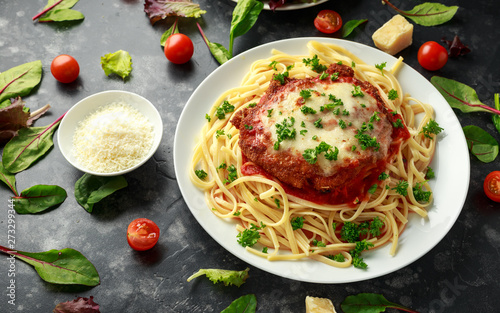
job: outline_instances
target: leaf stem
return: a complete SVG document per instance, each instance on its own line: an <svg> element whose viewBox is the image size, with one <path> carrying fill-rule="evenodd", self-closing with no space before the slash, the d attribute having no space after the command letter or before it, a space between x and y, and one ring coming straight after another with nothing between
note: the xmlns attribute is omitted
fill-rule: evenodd
<svg viewBox="0 0 500 313"><path fill-rule="evenodd" d="M438 86L447 94L451 97L455 99L465 105L472 107L479 107L486 110L490 111L490 113L494 113L495 114L500 115L500 110L495 109L483 104L472 104L465 101L451 93L443 87L437 84L436 85ZM384 1L386 0L382 0Z"/></svg>
<svg viewBox="0 0 500 313"><path fill-rule="evenodd" d="M394 5L388 0L381 0L388 5L396 11L402 15L407 16L413 16L417 17L426 16L436 15L443 14L443 12L438 12L432 13L424 12L424 14L414 13L409 13L398 8Z"/></svg>
<svg viewBox="0 0 500 313"><path fill-rule="evenodd" d="M39 134L22 149L21 151L12 162L11 164L15 162L24 152L31 144L40 138L49 130L54 126L58 124L65 115L68 112L66 112L52 123L48 126L47 125L46 129Z"/></svg>
<svg viewBox="0 0 500 313"><path fill-rule="evenodd" d="M26 71L18 76L18 77L15 78L8 83L0 90L0 94L1 94L14 82L19 79L23 76L27 74L32 68L32 67Z"/></svg>
<svg viewBox="0 0 500 313"><path fill-rule="evenodd" d="M37 109L37 110L30 113L30 118L32 119L36 118L44 113L51 107L50 104L47 104L41 108Z"/></svg>
<svg viewBox="0 0 500 313"><path fill-rule="evenodd" d="M33 22L34 21L52 9L63 1L64 0L60 0L55 3L47 8L43 10L34 16L32 18Z"/></svg>

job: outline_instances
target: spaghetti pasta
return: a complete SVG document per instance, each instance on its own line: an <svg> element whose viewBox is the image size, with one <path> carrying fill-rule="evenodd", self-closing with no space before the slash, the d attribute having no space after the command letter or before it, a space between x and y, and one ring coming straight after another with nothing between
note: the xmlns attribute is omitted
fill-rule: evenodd
<svg viewBox="0 0 500 313"><path fill-rule="evenodd" d="M422 133L423 129L433 118L434 112L431 106L405 94L395 76L403 61L398 60L393 68L387 71L365 63L347 50L337 45L310 41L308 45L309 55L295 56L273 50L269 58L255 61L239 87L233 88L220 95L206 116L208 122L203 128L191 162L190 178L194 185L204 191L206 203L215 215L221 218L238 219L237 229L241 235L252 230L258 245L248 244L246 250L270 260L287 260L310 258L337 267L347 267L353 264L355 256L350 252L356 248L356 242L346 242L341 233L344 225L351 223L357 225L377 220L383 223L379 234L366 234L362 237L373 249L391 243L390 254L396 254L399 237L408 221L408 215L413 212L423 217L427 215L426 208L432 203L432 192L425 176L435 150L435 141ZM377 184L377 188L359 203L319 204L287 193L280 182L267 175L243 175L241 171L244 159L238 144L239 131L230 121L236 112L258 102L269 86L274 74L288 72L289 77L298 78L314 77L320 75L303 63L303 58L318 56L321 63L326 65L335 63L354 64L355 78L368 82L376 87L389 111L397 111L402 117L412 137L402 143L394 159L386 166L385 177ZM413 191L414 187L426 190L429 195L425 202L416 198ZM390 90L395 90L400 97L390 101L388 94ZM303 224L294 230L292 221L298 219ZM407 182L400 190L400 182ZM204 172L208 175L196 175Z"/></svg>

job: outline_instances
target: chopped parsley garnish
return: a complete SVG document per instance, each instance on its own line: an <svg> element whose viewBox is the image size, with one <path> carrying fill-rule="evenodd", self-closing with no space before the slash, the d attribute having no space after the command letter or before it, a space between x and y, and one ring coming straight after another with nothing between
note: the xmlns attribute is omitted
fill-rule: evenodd
<svg viewBox="0 0 500 313"><path fill-rule="evenodd" d="M244 129L251 130L253 129L253 126L245 124L244 126L246 128Z"/></svg>
<svg viewBox="0 0 500 313"><path fill-rule="evenodd" d="M276 61L272 61L268 66L272 68L276 71L277 71L277 67L275 66L279 63Z"/></svg>
<svg viewBox="0 0 500 313"><path fill-rule="evenodd" d="M401 180L400 180L397 185L396 187L392 188L392 190L394 190L399 194L403 196L407 196L408 192L408 188L409 184L407 181Z"/></svg>
<svg viewBox="0 0 500 313"><path fill-rule="evenodd" d="M223 182L226 184L230 183L237 179L237 171L234 165L231 165L227 167L228 174L228 178Z"/></svg>
<svg viewBox="0 0 500 313"><path fill-rule="evenodd" d="M273 109L270 109L266 111L268 112L267 117L271 117L271 115L273 111Z"/></svg>
<svg viewBox="0 0 500 313"><path fill-rule="evenodd" d="M322 119L320 118L314 122L314 126L318 128L323 128L323 127L322 123L321 125Z"/></svg>
<svg viewBox="0 0 500 313"><path fill-rule="evenodd" d="M289 122L287 118L283 120L282 124L278 123L274 124L276 125L276 130L278 141L274 143L274 148L275 150L279 150L279 146L282 141L288 139L295 139L296 135L296 129L292 127L295 122L295 118L291 117Z"/></svg>
<svg viewBox="0 0 500 313"><path fill-rule="evenodd" d="M309 131L307 130L300 130L299 134L300 132L300 135L305 136L305 134Z"/></svg>
<svg viewBox="0 0 500 313"><path fill-rule="evenodd" d="M252 108L256 106L258 104L254 102L249 104L248 103L248 107Z"/></svg>
<svg viewBox="0 0 500 313"><path fill-rule="evenodd" d="M338 123L341 129L345 129L347 126L345 122L345 120L344 122L341 118Z"/></svg>
<svg viewBox="0 0 500 313"><path fill-rule="evenodd" d="M274 201L278 209L280 208L280 200L276 198Z"/></svg>
<svg viewBox="0 0 500 313"><path fill-rule="evenodd" d="M435 178L435 174L432 168L431 167L427 167L427 171L425 177L426 179L430 179Z"/></svg>
<svg viewBox="0 0 500 313"><path fill-rule="evenodd" d="M358 241L356 242L356 246L354 250L350 251L350 253L353 259L352 262L353 266L357 268L366 269L368 265L364 262L363 258L360 257L362 251L367 250L372 247L374 246L374 244L363 239L362 241Z"/></svg>
<svg viewBox="0 0 500 313"><path fill-rule="evenodd" d="M268 247L263 247L262 252L263 253L267 254L268 252Z"/></svg>
<svg viewBox="0 0 500 313"><path fill-rule="evenodd" d="M326 72L322 72L320 76L319 77L320 80L323 80L325 79L330 75Z"/></svg>
<svg viewBox="0 0 500 313"><path fill-rule="evenodd" d="M351 115L350 114L350 112L346 109L345 108L342 112L342 115L347 116Z"/></svg>
<svg viewBox="0 0 500 313"><path fill-rule="evenodd" d="M341 229L340 234L342 239L350 243L353 243L359 240L360 232L359 234L359 229L358 225L352 222L346 221L348 222L345 222Z"/></svg>
<svg viewBox="0 0 500 313"><path fill-rule="evenodd" d="M311 97L312 94L310 89L304 89L300 91L300 96L305 100Z"/></svg>
<svg viewBox="0 0 500 313"><path fill-rule="evenodd" d="M225 135L225 131L222 129L218 129L220 130L216 130L216 139L217 139L221 136Z"/></svg>
<svg viewBox="0 0 500 313"><path fill-rule="evenodd" d="M332 82L333 81L334 81L338 79L339 77L339 72L334 72L336 73L332 73L330 78Z"/></svg>
<svg viewBox="0 0 500 313"><path fill-rule="evenodd" d="M337 63L338 65L342 65L344 63L342 61L338 61Z"/></svg>
<svg viewBox="0 0 500 313"><path fill-rule="evenodd" d="M240 213L242 212L238 211L234 213L233 212L233 216L239 216L242 214Z"/></svg>
<svg viewBox="0 0 500 313"><path fill-rule="evenodd" d="M369 188L368 193L373 194L374 194L376 190L378 187L378 185L376 184L374 184Z"/></svg>
<svg viewBox="0 0 500 313"><path fill-rule="evenodd" d="M315 149L306 149L303 154L302 154L304 158L307 162L311 164L315 164L317 161L317 153Z"/></svg>
<svg viewBox="0 0 500 313"><path fill-rule="evenodd" d="M422 181L421 183L417 183L413 188L413 194L415 198L418 202L429 202L430 197L432 194L432 192L430 191L426 191L422 190L422 185L424 184Z"/></svg>
<svg viewBox="0 0 500 313"><path fill-rule="evenodd" d="M362 103L359 105L363 108L366 108L366 105Z"/></svg>
<svg viewBox="0 0 500 313"><path fill-rule="evenodd" d="M326 247L326 244L321 241L319 241L315 239L313 239L312 242L314 246L321 247Z"/></svg>
<svg viewBox="0 0 500 313"><path fill-rule="evenodd" d="M301 127L304 127L305 129L306 125L304 121L303 120L301 123Z"/></svg>
<svg viewBox="0 0 500 313"><path fill-rule="evenodd" d="M207 115L206 113L205 118L205 120L206 118L208 122L211 122L211 118L208 113Z"/></svg>
<svg viewBox="0 0 500 313"><path fill-rule="evenodd" d="M385 180L390 177L389 176L386 172L385 172L383 172L379 175L378 180L381 181Z"/></svg>
<svg viewBox="0 0 500 313"><path fill-rule="evenodd" d="M317 140L318 136L317 138L317 135L315 135L311 138L314 140Z"/></svg>
<svg viewBox="0 0 500 313"><path fill-rule="evenodd" d="M301 61L305 64L310 67L311 67L312 70L318 73L324 72L327 68L328 67L319 63L319 59L317 55L314 55L313 58L305 58Z"/></svg>
<svg viewBox="0 0 500 313"><path fill-rule="evenodd" d="M380 64L376 64L375 67L381 71L382 75L384 75L383 69L386 67L387 63L388 62L384 62Z"/></svg>
<svg viewBox="0 0 500 313"><path fill-rule="evenodd" d="M195 170L195 173L198 178L202 180L203 180L209 175L203 170Z"/></svg>
<svg viewBox="0 0 500 313"><path fill-rule="evenodd" d="M335 115L339 115L340 113L340 108L338 108L334 110L331 112Z"/></svg>
<svg viewBox="0 0 500 313"><path fill-rule="evenodd" d="M317 112L317 111L310 107L303 105L302 105L300 109L301 111L304 115L311 114L316 114Z"/></svg>
<svg viewBox="0 0 500 313"><path fill-rule="evenodd" d="M281 85L285 84L285 78L289 77L289 72L287 71L283 73L274 74L273 79L279 81Z"/></svg>
<svg viewBox="0 0 500 313"><path fill-rule="evenodd" d="M365 150L370 147L373 147L375 151L378 151L381 145L377 142L376 137L370 137L369 135L362 133L358 130L358 132L355 136L355 138L359 140L358 141L362 150Z"/></svg>
<svg viewBox="0 0 500 313"><path fill-rule="evenodd" d="M432 139L434 138L430 135L433 134L438 134L444 129L438 126L440 125L435 121L436 120L430 119L428 123L424 126L422 131L420 132L423 133L426 138Z"/></svg>
<svg viewBox="0 0 500 313"><path fill-rule="evenodd" d="M254 229L245 229L245 230L237 235L237 241L241 246L245 247L249 246L250 247L256 244L260 237L258 230Z"/></svg>
<svg viewBox="0 0 500 313"><path fill-rule="evenodd" d="M354 61L351 62L351 67L353 67L353 69L356 65Z"/></svg>
<svg viewBox="0 0 500 313"><path fill-rule="evenodd" d="M351 92L353 97L364 97L364 93L361 90L360 86L354 85L353 84L354 89Z"/></svg>
<svg viewBox="0 0 500 313"><path fill-rule="evenodd" d="M378 121L380 121L380 117L378 116L379 112L375 111L371 117L370 116L369 122Z"/></svg>
<svg viewBox="0 0 500 313"><path fill-rule="evenodd" d="M326 159L331 161L332 160L336 161L338 158L339 149L336 147L334 147L334 150L329 149L325 154L325 157Z"/></svg>
<svg viewBox="0 0 500 313"><path fill-rule="evenodd" d="M391 89L388 94L388 98L391 100L394 100L398 98L398 94L396 90L395 89Z"/></svg>
<svg viewBox="0 0 500 313"><path fill-rule="evenodd" d="M354 151L358 148L354 145L351 146L351 151Z"/></svg>
<svg viewBox="0 0 500 313"><path fill-rule="evenodd" d="M345 262L345 258L343 254L341 253L339 253L335 255L329 255L326 257L334 261L339 262Z"/></svg>
<svg viewBox="0 0 500 313"><path fill-rule="evenodd" d="M305 219L305 218L301 216L298 216L293 218L292 217L291 224L293 230L301 229L303 226Z"/></svg>
<svg viewBox="0 0 500 313"><path fill-rule="evenodd" d="M234 106L230 104L226 99L216 110L216 115L218 118L219 119L225 119L225 114L228 113L233 112L235 108Z"/></svg>
<svg viewBox="0 0 500 313"><path fill-rule="evenodd" d="M223 162L219 165L218 169L226 169L227 168L227 164L224 162Z"/></svg>
<svg viewBox="0 0 500 313"><path fill-rule="evenodd" d="M393 127L398 128L404 128L404 124L403 124L401 119L397 119L396 122L393 122Z"/></svg>

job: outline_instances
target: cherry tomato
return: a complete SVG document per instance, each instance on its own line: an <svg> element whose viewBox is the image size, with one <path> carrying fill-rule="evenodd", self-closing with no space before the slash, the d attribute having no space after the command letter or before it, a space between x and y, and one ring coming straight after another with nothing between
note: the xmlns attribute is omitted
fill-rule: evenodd
<svg viewBox="0 0 500 313"><path fill-rule="evenodd" d="M339 14L332 10L321 10L318 14L314 21L315 27L321 32L330 34L335 32L339 30L342 26L342 20Z"/></svg>
<svg viewBox="0 0 500 313"><path fill-rule="evenodd" d="M148 219L144 218L138 218L131 222L128 227L127 232L127 240L131 248L138 251L142 251L150 249L156 244L159 238L160 231L157 225L152 221Z"/></svg>
<svg viewBox="0 0 500 313"><path fill-rule="evenodd" d="M430 71L440 70L447 62L448 58L448 54L447 50L443 46L438 43L434 41L428 41L422 45L419 49L418 54L418 61L422 67Z"/></svg>
<svg viewBox="0 0 500 313"><path fill-rule="evenodd" d="M494 171L489 174L486 177L483 185L484 191L488 197L492 200L496 202L500 202L500 171Z"/></svg>
<svg viewBox="0 0 500 313"><path fill-rule="evenodd" d="M188 62L191 58L194 51L194 47L192 42L190 38L185 35L180 33L176 33L171 35L167 40L164 47L164 51L165 55L170 62L177 64L182 64Z"/></svg>
<svg viewBox="0 0 500 313"><path fill-rule="evenodd" d="M54 58L51 64L51 72L55 79L62 83L70 83L76 80L79 74L80 68L78 63L75 58L69 55L63 54Z"/></svg>

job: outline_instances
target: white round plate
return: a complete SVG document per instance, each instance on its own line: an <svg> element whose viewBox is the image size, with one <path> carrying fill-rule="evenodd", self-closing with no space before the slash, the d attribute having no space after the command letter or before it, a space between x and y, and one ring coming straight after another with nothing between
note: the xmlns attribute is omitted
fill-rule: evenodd
<svg viewBox="0 0 500 313"><path fill-rule="evenodd" d="M463 207L469 186L470 170L468 150L461 126L456 116L446 101L427 79L406 64L399 70L398 78L405 92L422 101L433 105L436 115L436 120L444 130L438 137L437 149L431 165L437 176L430 181L433 192L434 200L428 211L428 218L422 218L413 213L400 239L395 257L389 255L389 244L377 250L363 252L363 257L368 266L366 270L351 267L343 269L331 267L319 262L307 259L296 261L269 261L252 254L238 244L236 238L235 222L222 220L214 215L205 203L203 192L195 187L190 181L188 173L195 143L206 120L205 115L219 95L229 89L238 86L252 63L257 60L269 57L273 48L292 55L308 55L306 43L313 40L341 45L369 64L379 64L386 61L389 69L397 61L394 57L374 48L357 43L338 39L318 38L298 38L269 43L252 49L238 55L215 70L200 84L188 101L180 117L175 135L174 146L174 162L176 174L181 191L190 210L197 220L210 236L230 252L251 265L276 275L300 281L318 283L342 283L360 281L378 277L395 271L413 262L431 250L449 231L458 217Z"/></svg>
<svg viewBox="0 0 500 313"><path fill-rule="evenodd" d="M306 3L298 3L286 4L282 7L276 8L276 11L282 11L293 10L302 9L318 5L327 1L329 0L317 0L316 2ZM265 2L264 5L264 10L270 10L270 8L267 2ZM238 2L238 0L231 0L234 2Z"/></svg>

